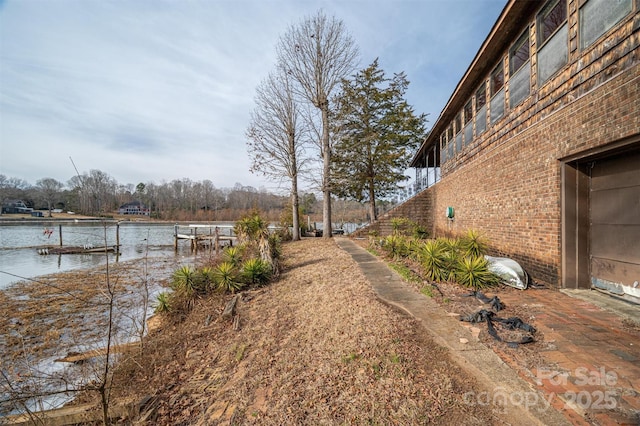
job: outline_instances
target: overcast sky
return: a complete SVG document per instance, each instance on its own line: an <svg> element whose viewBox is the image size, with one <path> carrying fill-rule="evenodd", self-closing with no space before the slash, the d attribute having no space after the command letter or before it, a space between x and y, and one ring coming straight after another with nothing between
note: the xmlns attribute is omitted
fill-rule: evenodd
<svg viewBox="0 0 640 426"><path fill-rule="evenodd" d="M255 88L275 65L275 46L288 27L321 10L343 21L360 49L360 68L368 66L377 56L386 75L404 71L410 82L407 98L417 113L427 113L430 129L503 8L507 0L349 0L335 1L301 0L204 0L200 1L116 0L0 0L0 175L21 178L33 184L40 178L51 177L65 183L75 174L71 158L81 173L96 169L106 172L121 184L170 181L174 179L211 180L217 188L233 187L237 183L275 191L275 184L250 173L245 134L254 105Z"/></svg>

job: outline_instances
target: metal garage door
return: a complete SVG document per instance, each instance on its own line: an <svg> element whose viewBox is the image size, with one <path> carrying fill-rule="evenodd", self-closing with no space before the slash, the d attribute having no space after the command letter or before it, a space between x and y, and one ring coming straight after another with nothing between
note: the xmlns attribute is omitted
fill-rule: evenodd
<svg viewBox="0 0 640 426"><path fill-rule="evenodd" d="M595 161L591 173L590 198L590 264L592 285L632 299L640 302L640 228L640 151L632 152L614 157Z"/></svg>

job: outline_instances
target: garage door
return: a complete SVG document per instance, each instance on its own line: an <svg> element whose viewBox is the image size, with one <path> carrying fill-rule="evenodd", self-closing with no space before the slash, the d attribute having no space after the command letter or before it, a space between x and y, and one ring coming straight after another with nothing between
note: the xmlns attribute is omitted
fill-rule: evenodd
<svg viewBox="0 0 640 426"><path fill-rule="evenodd" d="M591 171L590 200L590 270L592 286L630 297L635 301L640 300L640 221L640 152L636 150L619 156L596 161Z"/></svg>

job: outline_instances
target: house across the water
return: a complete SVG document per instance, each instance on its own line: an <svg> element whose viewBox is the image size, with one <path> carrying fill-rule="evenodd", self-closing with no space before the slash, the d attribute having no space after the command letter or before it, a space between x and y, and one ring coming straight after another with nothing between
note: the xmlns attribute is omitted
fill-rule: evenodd
<svg viewBox="0 0 640 426"><path fill-rule="evenodd" d="M2 214L30 214L33 212L33 208L27 207L25 203L21 200L5 200L2 204L2 211L1 209Z"/></svg>
<svg viewBox="0 0 640 426"><path fill-rule="evenodd" d="M120 206L118 212L119 214L130 215L150 215L150 211L148 207L147 207L141 202L136 200L131 202L126 203Z"/></svg>

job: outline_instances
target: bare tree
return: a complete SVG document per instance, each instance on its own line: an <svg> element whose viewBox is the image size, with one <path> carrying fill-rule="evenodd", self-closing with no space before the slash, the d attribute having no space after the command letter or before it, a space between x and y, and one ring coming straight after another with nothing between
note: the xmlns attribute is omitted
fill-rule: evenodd
<svg viewBox="0 0 640 426"><path fill-rule="evenodd" d="M251 172L260 173L270 179L278 181L286 177L290 182L290 195L292 208L293 240L300 240L300 233L298 184L299 171L304 164L304 142L306 131L303 125L292 90L292 79L290 75L280 68L270 74L257 89L256 100L256 107L252 114L251 121L247 132L249 153L252 159Z"/></svg>
<svg viewBox="0 0 640 426"><path fill-rule="evenodd" d="M298 26L291 26L285 35L281 37L278 46L278 59L281 65L298 83L299 94L320 111L322 124L322 135L321 140L323 163L322 190L323 194L323 236L328 239L332 236L331 213L331 184L330 177L331 155L329 129L329 101L332 94L343 78L347 77L355 68L358 55L358 50L353 39L348 33L342 21L335 18L328 18L321 10L314 15L305 19Z"/></svg>
<svg viewBox="0 0 640 426"><path fill-rule="evenodd" d="M60 182L55 179L51 178L44 178L36 181L36 187L39 195L41 199L47 203L48 213L49 211L49 217L52 217L52 206L55 202L56 198L60 196L60 192L64 185Z"/></svg>

